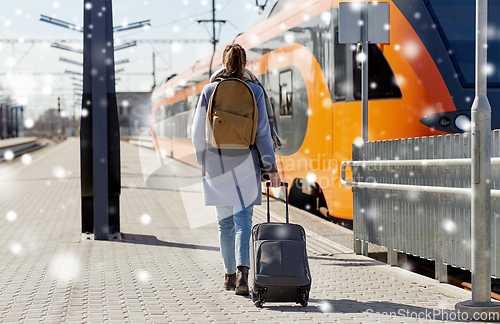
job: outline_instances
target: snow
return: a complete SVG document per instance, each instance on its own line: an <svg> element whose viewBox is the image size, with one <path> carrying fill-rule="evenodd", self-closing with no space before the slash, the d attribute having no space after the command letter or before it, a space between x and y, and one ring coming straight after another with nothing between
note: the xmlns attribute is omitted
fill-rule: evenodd
<svg viewBox="0 0 500 324"><path fill-rule="evenodd" d="M24 154L22 157L22 163L26 165L30 164L32 161L32 156L29 154Z"/></svg>
<svg viewBox="0 0 500 324"><path fill-rule="evenodd" d="M14 222L17 218L17 213L15 211L11 210L7 212L6 216L5 216L8 221L10 222Z"/></svg>
<svg viewBox="0 0 500 324"><path fill-rule="evenodd" d="M49 267L49 274L54 278L56 278L59 283L66 284L77 279L79 273L81 268L80 261L75 255L69 252L64 252L56 255L51 259Z"/></svg>
<svg viewBox="0 0 500 324"><path fill-rule="evenodd" d="M147 225L149 225L151 223L151 219L150 215L146 214L143 214L140 219L142 224Z"/></svg>
<svg viewBox="0 0 500 324"><path fill-rule="evenodd" d="M4 152L4 156L5 160L9 161L13 159L14 157L14 152L10 150L7 150Z"/></svg>

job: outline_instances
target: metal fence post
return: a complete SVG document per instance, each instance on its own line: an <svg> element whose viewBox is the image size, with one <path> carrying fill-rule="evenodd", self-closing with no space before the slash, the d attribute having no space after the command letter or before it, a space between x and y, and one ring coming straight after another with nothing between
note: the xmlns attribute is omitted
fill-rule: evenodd
<svg viewBox="0 0 500 324"><path fill-rule="evenodd" d="M491 109L487 97L487 75L486 71L487 61L487 0L476 0L476 70L475 74L476 88L476 95L471 111L471 146L472 150L471 185L472 192L471 201L471 234L472 280L472 300L459 303L455 306L456 310L468 314L470 319L476 313L486 312L490 315L496 313L494 320L500 320L500 304L491 302L491 195L490 191L491 167Z"/></svg>

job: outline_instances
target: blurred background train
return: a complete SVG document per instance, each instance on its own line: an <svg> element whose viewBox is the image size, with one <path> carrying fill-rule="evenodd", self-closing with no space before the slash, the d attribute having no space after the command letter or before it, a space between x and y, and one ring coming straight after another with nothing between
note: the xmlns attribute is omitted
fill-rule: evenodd
<svg viewBox="0 0 500 324"><path fill-rule="evenodd" d="M277 0L267 5L260 22L233 40L246 48L249 69L261 80L274 106L277 131L285 145L277 154L279 171L282 178L293 183L290 194L291 203L348 226L352 224L352 189L340 186L340 161L351 160L352 149L361 139L361 71L358 66L356 44L339 44L338 25L338 0ZM474 99L475 0L391 0L390 5L390 44L369 44L369 141L376 141L470 131L470 108ZM154 90L152 95L154 132L158 148L170 156L199 167L193 157L190 127L200 92L208 82L210 72L221 68L222 45L214 54L211 68L211 54L185 72L168 79ZM500 102L500 74L495 69L500 67L500 4L489 1L488 94L492 110L492 128L498 128L500 119L497 107ZM273 195L281 195L278 190Z"/></svg>

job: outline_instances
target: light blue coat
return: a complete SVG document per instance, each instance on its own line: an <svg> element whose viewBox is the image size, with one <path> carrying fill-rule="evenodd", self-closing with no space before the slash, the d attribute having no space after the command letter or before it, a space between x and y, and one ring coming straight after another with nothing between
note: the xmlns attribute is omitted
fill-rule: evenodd
<svg viewBox="0 0 500 324"><path fill-rule="evenodd" d="M206 152L205 160L206 174L203 178L203 187L204 205L209 206L234 206L243 205L244 207L261 204L261 192L260 167L258 157L258 151L263 157L264 166L276 163L262 87L247 80L247 83L253 91L257 103L258 115L258 123L255 144L249 154L235 157L222 156L207 150L206 135L205 128L208 103L217 83L213 82L205 86L200 96L192 125L192 139L196 155L197 162L202 166L203 152Z"/></svg>

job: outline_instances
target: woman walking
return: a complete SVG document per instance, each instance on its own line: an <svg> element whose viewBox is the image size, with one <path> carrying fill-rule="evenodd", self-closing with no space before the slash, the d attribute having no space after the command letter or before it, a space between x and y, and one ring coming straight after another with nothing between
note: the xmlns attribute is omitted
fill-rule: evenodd
<svg viewBox="0 0 500 324"><path fill-rule="evenodd" d="M225 70L223 76L205 86L200 96L192 125L192 137L197 160L203 170L203 187L204 205L216 207L220 246L225 274L224 289L234 289L237 295L248 295L248 273L250 266L249 245L252 225L253 205L261 205L261 166L258 158L260 154L263 165L270 173L269 177L272 187L279 187L280 178L276 168L276 162L264 97L264 92L262 87L244 78L246 59L245 51L238 43L225 47L222 62ZM221 150L220 145L214 148L212 139L220 142L221 136L228 136L231 132L216 130L217 125L225 114L229 124L225 129L243 127L250 123L244 123L249 114L241 116L236 113L217 112L207 120L207 109L211 114L215 100L213 95L217 85L225 78L234 78L243 79L253 93L257 111L252 138L253 142L248 146L246 152L234 154L234 150ZM218 104L226 102L236 103L236 110L244 106L247 99L232 92L216 90ZM224 138L224 142L232 140ZM234 141L242 141L238 138Z"/></svg>

